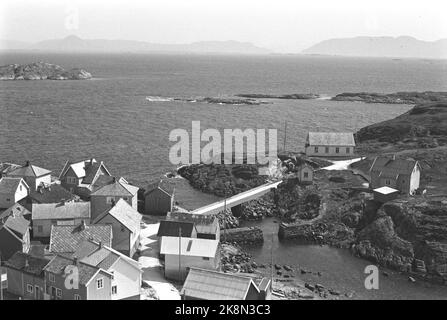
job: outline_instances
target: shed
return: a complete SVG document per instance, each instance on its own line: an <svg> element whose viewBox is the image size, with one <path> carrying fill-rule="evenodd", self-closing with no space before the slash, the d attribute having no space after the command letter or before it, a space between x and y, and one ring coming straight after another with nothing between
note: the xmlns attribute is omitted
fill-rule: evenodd
<svg viewBox="0 0 447 320"><path fill-rule="evenodd" d="M383 187L377 188L373 190L374 200L384 203L392 200L398 197L400 191L390 187L385 186Z"/></svg>

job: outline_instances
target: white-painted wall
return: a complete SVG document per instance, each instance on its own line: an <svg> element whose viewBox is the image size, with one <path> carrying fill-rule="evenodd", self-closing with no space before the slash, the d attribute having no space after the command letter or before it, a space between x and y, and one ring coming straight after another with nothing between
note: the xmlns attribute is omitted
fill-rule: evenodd
<svg viewBox="0 0 447 320"><path fill-rule="evenodd" d="M121 258L107 271L113 272L112 287L116 285L117 287L117 294L112 294L112 300L118 300L136 296L140 295L140 290L142 279L142 274L140 270L130 265Z"/></svg>

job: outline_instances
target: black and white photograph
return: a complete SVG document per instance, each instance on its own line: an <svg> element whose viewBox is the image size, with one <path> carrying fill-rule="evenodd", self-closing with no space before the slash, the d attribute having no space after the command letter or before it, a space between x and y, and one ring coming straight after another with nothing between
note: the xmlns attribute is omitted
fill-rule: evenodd
<svg viewBox="0 0 447 320"><path fill-rule="evenodd" d="M283 305L349 300L447 300L447 26L445 1L343 0L1 0L0 13L0 308L24 299L40 305L56 300L142 300L133 309L151 308L180 318L245 315L257 316L278 314Z"/></svg>

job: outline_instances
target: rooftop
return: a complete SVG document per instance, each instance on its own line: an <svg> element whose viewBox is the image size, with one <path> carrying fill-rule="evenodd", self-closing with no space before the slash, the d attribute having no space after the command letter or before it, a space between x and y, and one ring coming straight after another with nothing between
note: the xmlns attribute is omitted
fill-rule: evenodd
<svg viewBox="0 0 447 320"><path fill-rule="evenodd" d="M397 192L399 192L400 191L386 186L378 188L377 188L372 191L377 192L383 194L389 194Z"/></svg>
<svg viewBox="0 0 447 320"><path fill-rule="evenodd" d="M117 203L114 206L103 213L96 218L93 223L97 223L101 221L105 216L110 215L120 222L123 225L133 233L137 233L140 229L140 225L142 217L140 213L133 208L123 199L119 199Z"/></svg>
<svg viewBox="0 0 447 320"><path fill-rule="evenodd" d="M26 184L22 178L20 177L2 177L4 178L0 178L0 194L8 194L15 193L18 187L22 181Z"/></svg>
<svg viewBox="0 0 447 320"><path fill-rule="evenodd" d="M54 253L72 253L76 252L84 241L91 240L108 246L112 245L112 225L89 225L81 224L76 226L53 225L51 230L50 245L50 251Z"/></svg>
<svg viewBox="0 0 447 320"><path fill-rule="evenodd" d="M133 196L137 194L139 188L135 186L129 185L124 178L117 179L113 178L111 182L95 190L91 195L94 196Z"/></svg>
<svg viewBox="0 0 447 320"><path fill-rule="evenodd" d="M355 146L355 141L354 136L352 132L339 133L333 132L308 132L308 141L309 145L316 146Z"/></svg>
<svg viewBox="0 0 447 320"><path fill-rule="evenodd" d="M90 218L90 202L63 202L59 203L44 203L40 204L32 203L32 220L47 219L68 219L83 218L87 219Z"/></svg>
<svg viewBox="0 0 447 320"><path fill-rule="evenodd" d="M177 255L179 254L187 256L208 257L212 258L216 256L216 253L218 249L219 241L217 240L195 238L173 237L163 237L161 243L160 253L163 254Z"/></svg>
<svg viewBox="0 0 447 320"><path fill-rule="evenodd" d="M402 159L396 159L388 157L382 156L378 156L380 157L376 157L370 169L372 171L380 172L381 177L385 177L396 178L400 174L404 174L408 175L411 174L414 168L418 163L416 160L412 160L410 159L406 160Z"/></svg>
<svg viewBox="0 0 447 320"><path fill-rule="evenodd" d="M172 196L174 192L175 188L173 184L165 180L160 180L156 182L148 185L145 190L145 195L150 193L155 190L158 189L166 193L167 195Z"/></svg>
<svg viewBox="0 0 447 320"><path fill-rule="evenodd" d="M250 277L197 268L190 268L189 272L180 294L199 299L212 300L244 300L251 285L252 285L259 291L253 281Z"/></svg>
<svg viewBox="0 0 447 320"><path fill-rule="evenodd" d="M157 234L158 237L165 236L170 236L175 237L179 236L179 233L181 229L181 235L186 237L190 237L192 234L194 227L194 223L190 222L180 221L160 220L159 228Z"/></svg>
<svg viewBox="0 0 447 320"><path fill-rule="evenodd" d="M49 263L49 260L41 257L37 257L21 252L17 252L7 261L3 263L7 267L27 273L35 275L41 275L45 266Z"/></svg>
<svg viewBox="0 0 447 320"><path fill-rule="evenodd" d="M73 194L60 185L58 184L53 184L49 186L39 186L36 192L31 190L30 197L34 201L40 203L59 203L63 201L79 200L79 196Z"/></svg>
<svg viewBox="0 0 447 320"><path fill-rule="evenodd" d="M31 163L27 162L24 166L19 167L13 170L8 173L8 176L25 177L39 177L51 174L51 171L31 164Z"/></svg>

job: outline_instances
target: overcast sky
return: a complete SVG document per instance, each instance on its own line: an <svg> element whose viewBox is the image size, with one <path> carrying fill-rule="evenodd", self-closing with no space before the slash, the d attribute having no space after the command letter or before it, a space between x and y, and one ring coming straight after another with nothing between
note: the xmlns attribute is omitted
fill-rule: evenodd
<svg viewBox="0 0 447 320"><path fill-rule="evenodd" d="M429 41L447 38L447 20L445 16L447 5L445 0L371 0L367 1L351 0L305 0L122 0L0 0L0 38L5 39L31 42L62 37L73 34L86 38L123 39L163 43L185 43L208 40L231 40L246 41L280 52L296 52L325 39L360 36L394 36L407 35Z"/></svg>

